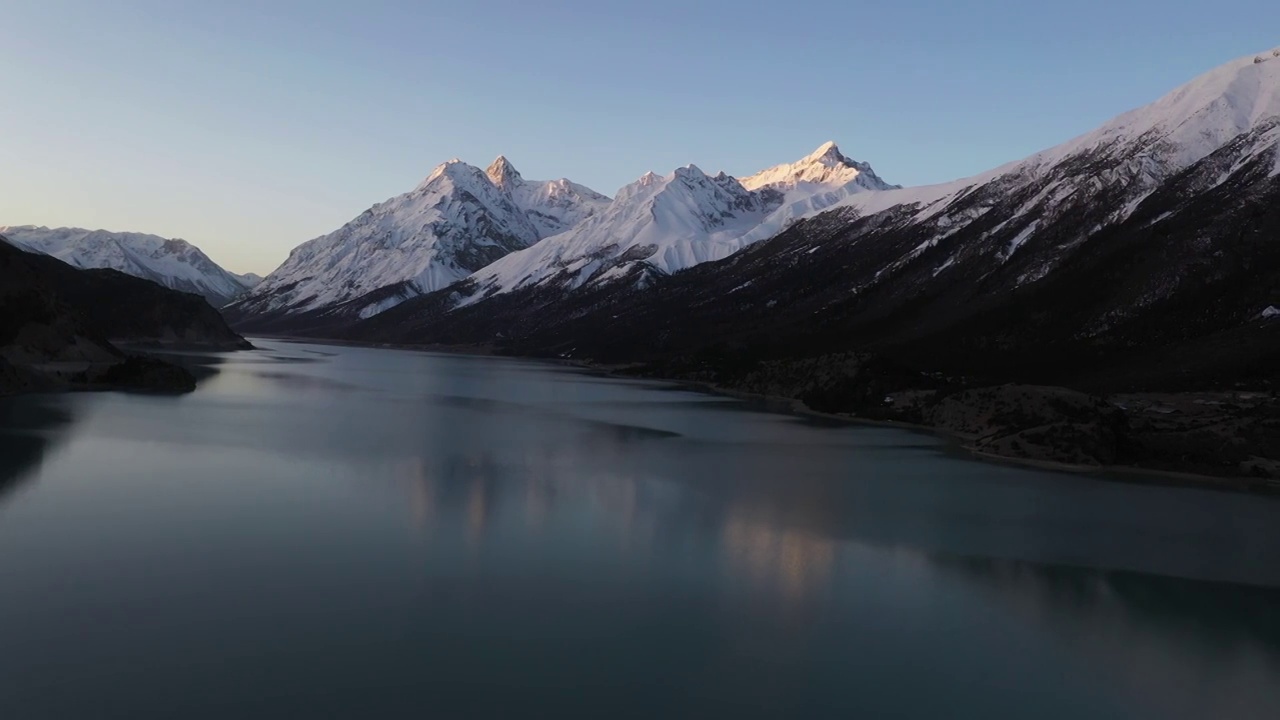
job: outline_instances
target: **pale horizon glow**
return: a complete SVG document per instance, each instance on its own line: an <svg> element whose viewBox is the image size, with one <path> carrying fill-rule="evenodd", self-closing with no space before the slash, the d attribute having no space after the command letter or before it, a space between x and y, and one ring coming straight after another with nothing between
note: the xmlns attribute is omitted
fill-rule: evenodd
<svg viewBox="0 0 1280 720"><path fill-rule="evenodd" d="M1223 0L1206 13L1204 3L1187 0L1059 3L911 1L890 4L811 0L746 9L740 2L656 0L641 5L503 0L453 4L382 0L357 4L332 0L119 0L0 0L5 21L0 28L0 224L100 228L184 238L231 271L268 274L296 245L339 228L370 206L413 188L437 165L455 156L481 167L504 154L527 179L569 178L609 195L649 170L664 175L685 164L742 176L802 157L829 139L891 183L920 186L973 175L1066 141L1231 59L1277 45L1280 5L1260 0Z"/></svg>

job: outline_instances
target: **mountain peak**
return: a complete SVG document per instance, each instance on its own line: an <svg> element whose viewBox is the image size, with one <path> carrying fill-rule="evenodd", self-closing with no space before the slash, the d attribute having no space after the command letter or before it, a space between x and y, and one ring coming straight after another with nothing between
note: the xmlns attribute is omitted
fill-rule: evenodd
<svg viewBox="0 0 1280 720"><path fill-rule="evenodd" d="M610 205L607 197L565 179L553 181L525 180L506 157L499 156L486 169L455 159L439 165L415 189L376 204L340 228L295 248L286 262L255 286L253 292L236 306L236 313L298 313L344 304L342 312L364 316L384 310L415 295L435 291L464 278L505 255L565 231ZM345 305L367 295L360 303Z"/></svg>
<svg viewBox="0 0 1280 720"><path fill-rule="evenodd" d="M837 144L835 141L828 141L820 146L813 152L804 158L801 162L808 163L820 163L825 165L844 164L852 164L852 162L841 153Z"/></svg>
<svg viewBox="0 0 1280 720"><path fill-rule="evenodd" d="M504 155L499 155L487 169L486 174L491 181L497 186L501 188L507 188L514 183L521 181L523 179L521 175Z"/></svg>
<svg viewBox="0 0 1280 720"><path fill-rule="evenodd" d="M477 177L483 176L483 171L457 158L453 158L439 165L419 184L418 189L420 190L432 185L434 181L444 176L456 183L464 183L471 185Z"/></svg>
<svg viewBox="0 0 1280 720"><path fill-rule="evenodd" d="M688 165L678 168L674 172L675 177L682 178L687 178L702 179L707 177L703 171L697 166L693 164Z"/></svg>
<svg viewBox="0 0 1280 720"><path fill-rule="evenodd" d="M741 179L741 184L750 191L769 187L786 190L801 183L818 184L840 187L857 181L860 188L868 190L887 190L895 187L885 182L875 174L869 164L857 162L843 155L835 141L828 141L797 162L779 165Z"/></svg>

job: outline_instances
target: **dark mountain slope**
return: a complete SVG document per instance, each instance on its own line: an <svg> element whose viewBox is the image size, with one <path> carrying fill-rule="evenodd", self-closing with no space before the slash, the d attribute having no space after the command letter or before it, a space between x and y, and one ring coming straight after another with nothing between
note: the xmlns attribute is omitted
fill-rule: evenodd
<svg viewBox="0 0 1280 720"><path fill-rule="evenodd" d="M360 321L370 307L393 306L407 299L420 296L420 292L411 282L402 282L380 288L359 297L335 305L314 309L298 311L272 310L259 313L246 312L242 307L234 305L221 310L224 317L237 331L248 334L256 333L308 337L334 337Z"/></svg>
<svg viewBox="0 0 1280 720"><path fill-rule="evenodd" d="M171 291L155 284L110 270L81 271L51 257L24 252L0 238L0 392L103 385L165 389L180 389L194 384L189 372L158 361L125 354L112 341L228 350L250 347L244 339L232 332L202 297Z"/></svg>

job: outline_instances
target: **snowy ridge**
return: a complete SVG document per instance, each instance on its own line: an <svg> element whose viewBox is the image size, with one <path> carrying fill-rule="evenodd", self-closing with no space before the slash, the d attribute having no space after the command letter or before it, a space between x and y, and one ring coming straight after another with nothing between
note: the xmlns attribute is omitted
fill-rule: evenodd
<svg viewBox="0 0 1280 720"><path fill-rule="evenodd" d="M1054 164L1083 151L1115 145L1141 144L1158 167L1173 171L1185 168L1206 157L1237 136L1257 127L1262 121L1280 114L1280 48L1258 55L1250 55L1227 63L1174 90L1155 102L1122 115L1096 130L1050 150L1037 154L1026 162L1043 165Z"/></svg>
<svg viewBox="0 0 1280 720"><path fill-rule="evenodd" d="M870 193L857 181L833 191L789 200L780 209L743 239L748 244L773 237L795 222L838 208L851 208L865 217L898 207L915 206L915 222L939 221L939 237L954 233L981 215L947 217L948 208L974 193L990 189L993 193L1047 181L1059 184L1059 191L1044 203L1027 203L1025 211L1051 212L1079 190L1089 194L1106 187L1120 187L1131 201L1111 220L1115 223L1128 217L1154 187L1220 149L1243 134L1260 129L1280 114L1280 49L1231 61L1176 89L1151 104L1123 114L1094 131L1026 158L969 178L930 186L885 189ZM1277 132L1263 134L1252 154L1271 151L1276 146ZM1018 247L1034 236L1034 228L1018 240ZM1280 175L1280 155L1275 173Z"/></svg>
<svg viewBox="0 0 1280 720"><path fill-rule="evenodd" d="M0 232L14 244L29 251L49 255L81 269L112 269L155 282L171 289L202 295L215 307L219 307L245 294L251 285L243 278L220 267L198 248L180 239L170 239L148 234L74 228L54 228L31 226L0 227Z"/></svg>
<svg viewBox="0 0 1280 720"><path fill-rule="evenodd" d="M847 159L834 143L826 143L798 162L778 166L751 176L751 187L723 172L711 177L692 164L663 177L649 173L619 191L611 205L584 222L529 249L514 253L475 273L466 287L460 287L459 305L468 305L490 295L549 282L571 291L586 283L621 280L639 267L667 274L706 262L724 259L752 242L774 235L756 230L778 224L770 219L781 209L802 205L808 209L829 207L854 193L893 188L876 175L870 166Z"/></svg>
<svg viewBox="0 0 1280 720"><path fill-rule="evenodd" d="M646 263L661 272L670 272L703 262L724 258L743 247L738 240L745 231L759 223L766 210L760 198L723 173L713 178L691 164L664 177L650 173L620 190L608 208L570 230L523 251L505 257L473 275L473 281L482 292L506 291L556 278L568 289L577 288L600 272L610 270L621 260Z"/></svg>
<svg viewBox="0 0 1280 720"><path fill-rule="evenodd" d="M509 253L532 245L547 235L581 221L609 203L608 198L567 180L527 182L503 156L484 171L455 159L440 165L412 191L374 206L337 231L294 248L286 262L259 283L237 309L246 313L301 312L340 304L382 288L404 283L418 293L434 291L453 283ZM395 300L384 298L363 313L384 309L412 295L399 294Z"/></svg>
<svg viewBox="0 0 1280 720"><path fill-rule="evenodd" d="M942 184L870 194L847 193L844 199L826 208L795 207L784 225L833 207L853 207L865 216L903 205L919 205L919 219L927 219L943 211L953 201L993 181L1026 182L1048 176L1074 160L1101 161L1109 167L1097 181L1129 183L1128 192L1137 197L1182 170L1211 155L1236 138L1280 116L1280 48L1258 55L1246 56L1223 65L1170 92L1153 103L1122 114L1096 130L1022 160L1010 163L978 176ZM1263 152L1274 146L1275 134L1270 134L1270 144L1262 143L1254 152Z"/></svg>

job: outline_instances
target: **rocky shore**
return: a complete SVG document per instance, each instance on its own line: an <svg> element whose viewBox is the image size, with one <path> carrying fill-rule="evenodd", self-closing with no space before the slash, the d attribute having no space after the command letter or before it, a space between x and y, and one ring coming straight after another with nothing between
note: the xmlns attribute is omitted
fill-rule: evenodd
<svg viewBox="0 0 1280 720"><path fill-rule="evenodd" d="M967 379L905 374L878 365L870 356L849 353L802 359L737 364L669 363L629 366L618 371L624 375L685 381L728 392L796 401L802 409L842 418L897 423L933 430L955 438L965 449L988 459L1002 459L1061 469L1093 471L1127 470L1166 474L1226 488L1280 493L1280 420L1280 401L1271 390L1226 389L1213 391L1094 394L1061 387L1023 384L979 385Z"/></svg>

